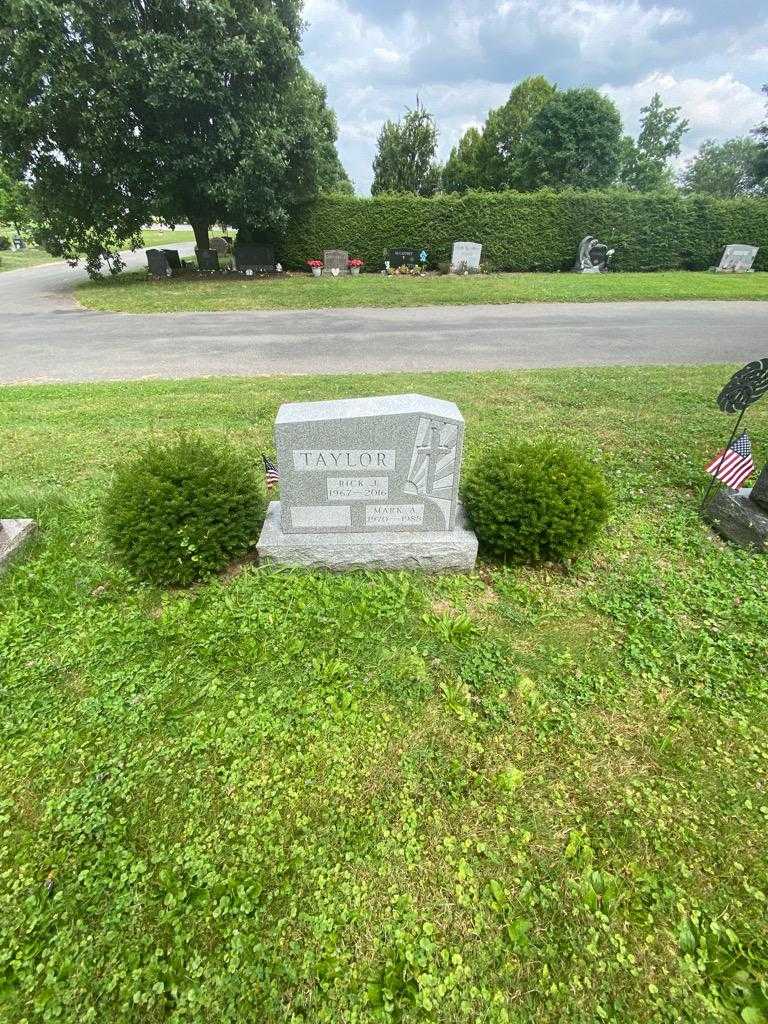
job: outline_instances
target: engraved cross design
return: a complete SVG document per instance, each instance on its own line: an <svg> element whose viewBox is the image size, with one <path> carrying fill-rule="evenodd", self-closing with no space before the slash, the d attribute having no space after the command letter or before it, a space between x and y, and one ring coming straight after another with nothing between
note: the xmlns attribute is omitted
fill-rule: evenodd
<svg viewBox="0 0 768 1024"><path fill-rule="evenodd" d="M432 420L430 423L430 443L416 448L419 453L428 457L428 473L425 490L427 494L431 493L434 488L434 481L438 456L447 454L452 450L447 446L440 445L440 433L444 425L436 421Z"/></svg>

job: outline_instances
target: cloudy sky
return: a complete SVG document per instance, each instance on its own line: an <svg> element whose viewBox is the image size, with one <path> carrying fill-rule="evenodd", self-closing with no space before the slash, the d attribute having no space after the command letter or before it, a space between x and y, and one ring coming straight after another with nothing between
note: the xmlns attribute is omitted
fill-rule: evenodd
<svg viewBox="0 0 768 1024"><path fill-rule="evenodd" d="M680 105L692 124L684 144L688 156L705 138L723 139L746 133L764 118L765 100L759 89L768 79L768 4L758 0L558 0L305 0L305 64L328 88L329 101L339 117L339 153L359 192L369 194L376 137L383 120L399 118L418 96L436 118L440 133L440 155L443 160L467 126L482 124L488 109L504 102L514 84L529 74L542 73L561 87L594 85L617 102L627 130L636 133L639 111L656 90L668 104Z"/></svg>

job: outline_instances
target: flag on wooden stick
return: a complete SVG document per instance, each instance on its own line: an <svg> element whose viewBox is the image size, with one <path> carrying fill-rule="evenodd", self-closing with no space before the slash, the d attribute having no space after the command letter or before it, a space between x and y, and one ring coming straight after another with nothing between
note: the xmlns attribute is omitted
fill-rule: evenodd
<svg viewBox="0 0 768 1024"><path fill-rule="evenodd" d="M264 453L262 456L264 464L266 485L267 492L275 488L279 482L279 475L277 465L267 456Z"/></svg>
<svg viewBox="0 0 768 1024"><path fill-rule="evenodd" d="M755 467L752 455L752 446L748 435L744 432L730 444L726 450L720 452L706 467L706 472L732 489L738 489L744 481L748 479L754 471Z"/></svg>

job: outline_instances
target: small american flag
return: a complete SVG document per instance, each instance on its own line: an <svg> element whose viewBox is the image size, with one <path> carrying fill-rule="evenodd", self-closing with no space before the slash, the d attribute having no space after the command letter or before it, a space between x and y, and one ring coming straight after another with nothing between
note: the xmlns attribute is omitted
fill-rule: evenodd
<svg viewBox="0 0 768 1024"><path fill-rule="evenodd" d="M279 482L279 475L277 465L267 456L263 453L262 457L264 463L266 486L267 491L273 490Z"/></svg>
<svg viewBox="0 0 768 1024"><path fill-rule="evenodd" d="M755 467L752 455L752 446L747 433L742 433L725 451L721 451L706 467L706 472L732 489L738 489L743 482L754 472Z"/></svg>

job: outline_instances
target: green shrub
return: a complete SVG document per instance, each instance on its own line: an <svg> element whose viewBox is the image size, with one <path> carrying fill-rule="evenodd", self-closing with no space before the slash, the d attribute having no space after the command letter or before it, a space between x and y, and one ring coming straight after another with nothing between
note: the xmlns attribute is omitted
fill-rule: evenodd
<svg viewBox="0 0 768 1024"><path fill-rule="evenodd" d="M137 576L161 585L187 585L220 570L233 558L245 553L256 541L265 503L261 483L251 460L222 445L193 438L186 438L168 445L151 445L142 455L119 468L105 504L104 519L107 534L122 560Z"/></svg>
<svg viewBox="0 0 768 1024"><path fill-rule="evenodd" d="M571 448L542 443L511 443L485 454L468 473L464 487L464 501L479 540L489 552L506 560L518 563L567 560L591 541L607 518L609 500L601 471Z"/></svg>
<svg viewBox="0 0 768 1024"><path fill-rule="evenodd" d="M465 194L441 194L427 199L413 194L384 194L369 198L350 196L321 196L297 210L280 245L281 260L286 268L303 268L307 259L321 255L324 249L342 248L365 260L368 271L382 270L386 251L397 246L427 247L431 267L450 260L454 240L470 240L483 243L483 259L499 271L571 271L583 236L593 234L617 250L611 267L618 271L701 269L716 265L727 242L743 242L761 247L754 268L768 271L768 198L749 197L730 200L671 192L641 193L618 189L602 191L554 191L545 189L534 192L469 192Z"/></svg>
<svg viewBox="0 0 768 1024"><path fill-rule="evenodd" d="M11 242L9 236L0 235L0 251L5 251L11 249Z"/></svg>

